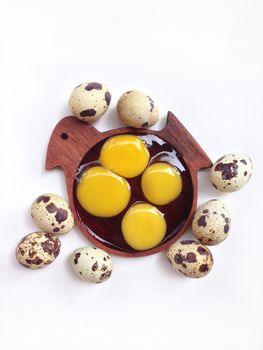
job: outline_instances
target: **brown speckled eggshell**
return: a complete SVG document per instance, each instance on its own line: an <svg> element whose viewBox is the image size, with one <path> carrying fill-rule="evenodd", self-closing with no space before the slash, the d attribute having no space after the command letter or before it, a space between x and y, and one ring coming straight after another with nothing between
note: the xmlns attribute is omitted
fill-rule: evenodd
<svg viewBox="0 0 263 350"><path fill-rule="evenodd" d="M187 277L198 278L206 276L210 271L213 265L213 259L212 255L210 251L207 247L200 243L196 241L192 240L182 240L184 241L174 243L168 250L167 257L173 268L180 273Z"/></svg>
<svg viewBox="0 0 263 350"><path fill-rule="evenodd" d="M212 167L210 173L210 179L213 186L218 190L224 192L232 192L237 191L244 187L249 180L252 174L253 165L251 159L243 153L237 152L236 153L228 154L218 159Z"/></svg>
<svg viewBox="0 0 263 350"><path fill-rule="evenodd" d="M68 232L73 228L74 224L74 220L73 215L70 209L66 200L58 195L54 194L47 193L40 196L36 198L31 207L31 215L33 220L39 228L45 232L59 234L64 234Z"/></svg>
<svg viewBox="0 0 263 350"><path fill-rule="evenodd" d="M204 244L211 245L215 245L220 243L225 240L228 235L231 221L230 214L226 206L222 201L217 199L213 199L205 203L196 211L192 224L192 229L195 236L198 240Z"/></svg>
<svg viewBox="0 0 263 350"><path fill-rule="evenodd" d="M159 119L159 113L157 108L154 102L151 98L140 91L134 90L126 92L122 95L118 101L117 106L117 112L119 117L123 123L131 127L140 128L145 127L149 127L155 124Z"/></svg>
<svg viewBox="0 0 263 350"><path fill-rule="evenodd" d="M39 231L29 234L22 239L18 245L16 249L16 258L19 263L24 266L30 269L38 269L43 267L53 262L59 254L61 245L59 238L56 235Z"/></svg>
<svg viewBox="0 0 263 350"><path fill-rule="evenodd" d="M83 121L88 122L94 122L106 112L110 104L111 100L111 95L106 85L96 82L87 82L79 85L75 88L71 94L69 101L69 105L72 113L75 117Z"/></svg>
<svg viewBox="0 0 263 350"><path fill-rule="evenodd" d="M112 262L111 258L108 253L101 249L94 247L83 247L74 251L72 255L71 260L72 268L81 279L95 283L100 283L105 281L110 278L112 271Z"/></svg>

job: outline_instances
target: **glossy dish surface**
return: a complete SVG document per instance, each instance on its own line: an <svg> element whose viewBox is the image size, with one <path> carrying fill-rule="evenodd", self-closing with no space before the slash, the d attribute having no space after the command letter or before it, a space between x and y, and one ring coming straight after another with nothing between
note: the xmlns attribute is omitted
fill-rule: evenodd
<svg viewBox="0 0 263 350"><path fill-rule="evenodd" d="M128 204L124 210L116 216L106 218L94 216L88 213L79 203L77 197L77 189L81 176L90 168L101 165L99 160L102 147L109 138L107 138L99 142L88 151L80 163L75 176L73 187L73 199L76 213L83 226L88 230L95 239L110 248L123 252L127 252L131 253L136 251L125 242L121 228L121 224L124 216L128 209L133 205L142 202L149 202L142 192L141 184L142 174L132 178L125 178L131 187L131 196ZM190 213L193 200L193 186L190 173L180 155L171 145L161 138L152 134L139 134L133 133L144 143L150 155L148 167L156 163L164 162L176 167L180 173L182 181L182 188L181 192L177 198L169 203L164 205L155 205L164 216L166 223L167 229L163 239L157 246L161 245L176 236L186 221Z"/></svg>

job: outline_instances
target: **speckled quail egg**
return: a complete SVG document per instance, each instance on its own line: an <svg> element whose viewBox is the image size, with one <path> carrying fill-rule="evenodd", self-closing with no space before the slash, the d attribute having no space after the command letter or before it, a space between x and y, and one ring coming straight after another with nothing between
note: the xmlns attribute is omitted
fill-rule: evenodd
<svg viewBox="0 0 263 350"><path fill-rule="evenodd" d="M44 231L49 233L64 234L70 231L74 224L74 220L73 215L65 199L55 194L51 194L47 193L40 196L36 198L32 205L31 210L31 215L34 221L38 227Z"/></svg>
<svg viewBox="0 0 263 350"><path fill-rule="evenodd" d="M136 90L132 90L127 92L122 95L118 101L117 106L117 112L119 117L123 123L129 126L137 128L145 127L149 127L155 124L159 119L159 113L157 108L153 100L148 96L141 92Z"/></svg>
<svg viewBox="0 0 263 350"><path fill-rule="evenodd" d="M83 121L88 122L93 122L103 115L107 110L110 104L111 100L111 95L106 85L96 82L87 82L79 85L74 89L70 97L69 101L69 105L71 109L72 114L77 118Z"/></svg>
<svg viewBox="0 0 263 350"><path fill-rule="evenodd" d="M218 159L212 167L210 172L210 176L211 182L214 187L220 191L225 192L232 192L240 190L247 183L251 176L253 167L251 159L246 155L239 152L228 154Z"/></svg>
<svg viewBox="0 0 263 350"><path fill-rule="evenodd" d="M180 273L187 277L198 278L205 276L209 273L213 265L213 258L211 253L209 249L204 245L196 241L192 240L182 240L184 241L174 243L168 250L167 257L173 268Z"/></svg>
<svg viewBox="0 0 263 350"><path fill-rule="evenodd" d="M112 262L111 258L108 253L101 249L94 247L84 247L78 249L73 252L71 259L72 266L74 271L81 277L81 279L96 283L100 283L105 281L111 276L112 270Z"/></svg>
<svg viewBox="0 0 263 350"><path fill-rule="evenodd" d="M209 201L204 204L196 211L192 224L192 229L195 236L198 240L205 244L210 245L215 245L221 243L227 237L229 232L231 219L230 218L230 214L225 204L220 200L214 199Z"/></svg>
<svg viewBox="0 0 263 350"><path fill-rule="evenodd" d="M51 263L55 260L58 255L60 251L61 243L59 239L56 235L48 233L42 232L34 232L26 236L21 240L16 249L16 258L19 263L24 266L30 269L38 269L43 267Z"/></svg>

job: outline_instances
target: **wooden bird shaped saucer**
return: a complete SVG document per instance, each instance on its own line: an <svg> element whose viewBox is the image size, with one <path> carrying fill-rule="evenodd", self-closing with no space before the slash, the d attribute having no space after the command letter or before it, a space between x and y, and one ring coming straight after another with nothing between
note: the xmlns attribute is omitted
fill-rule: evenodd
<svg viewBox="0 0 263 350"><path fill-rule="evenodd" d="M104 132L100 132L90 124L82 122L71 116L61 119L54 129L49 142L46 160L46 169L50 170L56 167L61 167L65 175L69 202L77 225L81 231L94 245L114 254L133 257L149 255L164 250L181 237L190 224L196 209L197 199L197 174L200 169L212 167L212 162L203 150L183 125L172 113L168 111L166 127L159 131L144 129L136 129L128 127L124 127ZM183 191L176 200L166 205L156 206L165 216L167 227L167 232L162 242L156 247L143 251L136 251L127 245L123 238L121 231L121 221L128 207L139 201L146 201L141 190L140 181L141 175L129 180L132 193L129 205L122 213L112 218L101 218L93 216L85 211L80 205L76 197L76 186L78 182L77 176L85 164L98 161L100 150L105 140L112 136L121 134L133 134L143 139L147 146L151 157L150 163L158 161L166 161L177 167L181 172L183 183Z"/></svg>

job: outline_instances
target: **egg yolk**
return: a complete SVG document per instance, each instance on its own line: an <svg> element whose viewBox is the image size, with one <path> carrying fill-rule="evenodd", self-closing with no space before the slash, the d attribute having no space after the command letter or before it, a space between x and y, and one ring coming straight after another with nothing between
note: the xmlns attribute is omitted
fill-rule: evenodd
<svg viewBox="0 0 263 350"><path fill-rule="evenodd" d="M164 205L176 199L180 194L182 190L182 180L180 172L177 168L166 163L156 163L149 166L144 172L142 176L141 183L142 190L145 196L148 200L154 204L159 205Z"/></svg>
<svg viewBox="0 0 263 350"><path fill-rule="evenodd" d="M86 211L95 216L102 217L111 217L119 214L129 203L131 193L129 184L125 179L100 166L95 166L85 171L81 177L76 190L77 198L80 204Z"/></svg>
<svg viewBox="0 0 263 350"><path fill-rule="evenodd" d="M123 176L127 178L131 178L140 175L144 170L148 164L150 155L142 140L134 135L117 135L107 140L102 147L100 154L100 161L103 166L108 169L119 175Z"/></svg>
<svg viewBox="0 0 263 350"><path fill-rule="evenodd" d="M166 222L162 213L158 209L151 205L147 203L140 203L134 205L128 209L123 218L121 226L122 232L125 240L129 246L136 250L144 250L149 249L154 247L160 243L164 237L166 232Z"/></svg>

